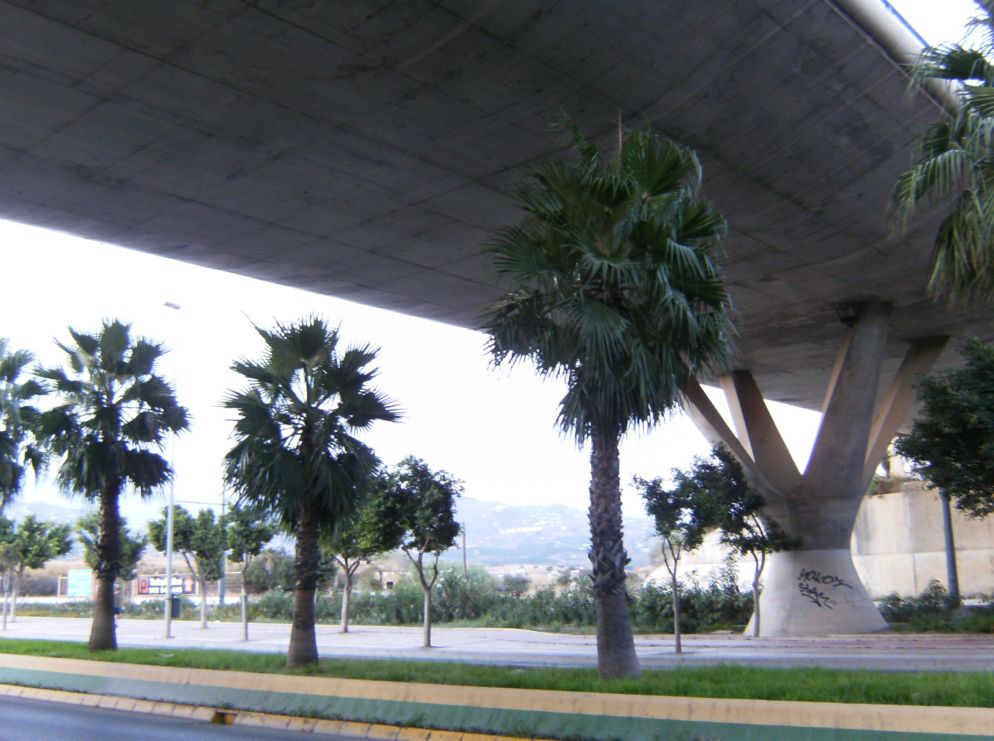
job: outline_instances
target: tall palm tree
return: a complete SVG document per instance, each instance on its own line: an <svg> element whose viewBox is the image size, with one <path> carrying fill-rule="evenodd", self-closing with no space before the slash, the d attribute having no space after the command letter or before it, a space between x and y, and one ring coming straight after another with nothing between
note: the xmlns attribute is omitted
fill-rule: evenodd
<svg viewBox="0 0 994 741"><path fill-rule="evenodd" d="M727 315L728 297L712 254L725 230L725 222L711 203L699 196L701 168L694 151L647 131L618 132L618 150L611 162L602 162L598 147L566 120L578 158L535 165L517 198L526 215L522 223L501 233L492 247L497 269L517 287L493 306L485 321L493 363L530 359L542 375L564 378L568 388L561 402L557 423L579 443L591 441L590 525L592 569L597 608L598 667L602 677L638 674L625 589L625 566L629 561L623 545L619 472L619 440L632 426L650 426L678 404L684 384L700 370L725 363L730 329Z"/></svg>
<svg viewBox="0 0 994 741"><path fill-rule="evenodd" d="M277 325L274 332L256 328L266 345L266 355L259 361L238 360L232 368L249 380L249 388L229 394L223 404L237 413L234 435L236 443L225 456L225 478L243 501L274 515L286 531L295 535L295 604L287 661L290 668L318 661L315 631L315 594L320 556L319 537L322 531L341 529L354 514L378 462L372 450L352 436L378 420L392 421L399 418L395 405L369 386L377 371L366 368L375 359L376 351L367 346L349 348L339 354L339 335L320 319L312 318L290 325Z"/></svg>
<svg viewBox="0 0 994 741"><path fill-rule="evenodd" d="M982 0L983 15L970 23L981 38L975 49L953 44L925 48L912 68L911 83L915 88L929 81L952 81L957 107L945 119L928 127L915 149L913 166L899 176L892 193L892 207L899 223L903 228L923 206L938 204L950 210L940 225L933 244L928 288L931 295L957 301L988 301L994 298L994 63L994 0Z"/></svg>
<svg viewBox="0 0 994 741"><path fill-rule="evenodd" d="M132 339L130 325L115 320L104 322L98 333L88 334L69 328L72 343L56 342L66 355L67 367L42 368L37 374L51 383L63 403L41 414L39 432L48 447L60 460L57 480L64 491L99 502L100 527L96 547L96 596L89 645L90 651L113 650L117 648L114 618L114 586L122 564L120 533L119 497L129 486L145 498L171 479L173 471L160 452L168 436L188 429L188 411L177 402L173 387L156 372L156 365L164 352L162 345L145 338Z"/></svg>
<svg viewBox="0 0 994 741"><path fill-rule="evenodd" d="M9 351L7 338L0 338L0 516L5 507L20 491L23 485L25 473L30 464L37 472L44 462L44 453L35 443L32 435L39 411L31 402L46 393L43 385L33 378L22 380L22 375L33 360L32 354L24 350Z"/></svg>

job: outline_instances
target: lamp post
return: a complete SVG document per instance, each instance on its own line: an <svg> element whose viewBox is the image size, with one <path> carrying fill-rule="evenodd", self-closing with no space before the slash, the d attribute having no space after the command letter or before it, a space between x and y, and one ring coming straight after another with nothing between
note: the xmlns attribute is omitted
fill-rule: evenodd
<svg viewBox="0 0 994 741"><path fill-rule="evenodd" d="M164 639L172 639L171 629L172 571L173 545L173 535L174 527L173 522L175 491L176 433L173 433L171 444L171 456L170 467L172 471L169 488L167 512L166 554L166 568L164 606ZM171 301L165 301L163 305L167 308L176 311L182 310L180 305Z"/></svg>
<svg viewBox="0 0 994 741"><path fill-rule="evenodd" d="M166 557L166 580L164 603L164 624L165 628L164 637L168 639L172 638L171 631L172 566L173 546L173 517L175 493L175 433L172 439L171 469L173 467L173 474L170 481L167 512Z"/></svg>

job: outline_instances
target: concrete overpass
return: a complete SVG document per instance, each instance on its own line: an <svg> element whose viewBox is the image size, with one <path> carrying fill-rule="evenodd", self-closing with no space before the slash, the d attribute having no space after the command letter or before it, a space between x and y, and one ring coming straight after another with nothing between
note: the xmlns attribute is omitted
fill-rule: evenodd
<svg viewBox="0 0 994 741"><path fill-rule="evenodd" d="M584 130L608 139L619 114L632 126L642 121L700 150L705 169L705 192L728 217L727 272L736 312L738 375L727 384L741 425L738 438L699 406L705 425L744 455L754 475L776 499L819 502L817 517L848 508L868 461L906 413L913 372L928 368L942 345L922 339L971 331L991 336L986 314L947 310L924 298L925 270L934 222L903 236L892 233L885 218L889 190L925 123L940 114L935 100L909 96L900 64L917 42L876 0L789 0L596 3L413 0L342 3L221 0L198 2L4 0L0 7L0 216L179 259L469 327L500 290L483 248L492 231L518 219L509 194L522 164L562 153L562 142L547 126L559 107L571 113ZM841 390L838 413L805 481L832 481L841 462L847 472L846 496L808 491L786 461L761 396L819 409L827 388ZM857 321L851 346L838 314L869 302L871 319ZM891 395L875 392L881 362L885 389L911 345L910 365ZM814 526L785 503L777 513L803 531Z"/></svg>

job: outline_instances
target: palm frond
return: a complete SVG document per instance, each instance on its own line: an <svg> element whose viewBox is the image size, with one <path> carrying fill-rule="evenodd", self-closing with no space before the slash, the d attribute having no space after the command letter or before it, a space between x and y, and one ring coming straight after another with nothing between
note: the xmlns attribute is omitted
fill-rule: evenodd
<svg viewBox="0 0 994 741"><path fill-rule="evenodd" d="M484 321L493 363L532 361L540 374L566 377L569 386L560 406L559 425L583 441L594 429L621 434L631 424L651 424L679 401L679 387L703 366L724 362L728 333L709 331L714 323L703 315L725 315L728 299L710 251L718 246L726 225L712 204L698 197L701 166L693 151L645 131L625 132L618 156L603 166L586 151L578 151L578 161L533 165L526 173L533 182L521 198L528 215L522 223L500 233L490 247L498 270L518 285L492 306Z"/></svg>

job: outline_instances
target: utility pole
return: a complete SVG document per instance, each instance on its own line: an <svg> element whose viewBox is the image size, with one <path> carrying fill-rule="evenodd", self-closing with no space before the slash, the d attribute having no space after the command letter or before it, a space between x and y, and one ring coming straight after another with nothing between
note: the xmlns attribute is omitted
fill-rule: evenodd
<svg viewBox="0 0 994 741"><path fill-rule="evenodd" d="M462 542L462 549L463 563L464 579L468 581L468 566L467 562L466 539L466 525L464 521L461 526Z"/></svg>

